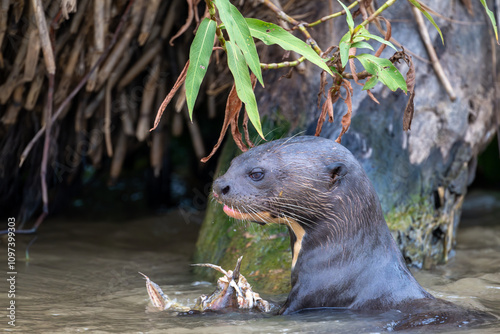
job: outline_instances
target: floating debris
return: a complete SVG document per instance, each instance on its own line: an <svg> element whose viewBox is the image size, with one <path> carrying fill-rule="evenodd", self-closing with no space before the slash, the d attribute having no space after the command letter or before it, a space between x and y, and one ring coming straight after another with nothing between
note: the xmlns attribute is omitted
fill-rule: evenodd
<svg viewBox="0 0 500 334"><path fill-rule="evenodd" d="M240 274L240 270L242 255L238 260L234 270L225 270L219 266L211 264L193 264L193 266L199 266L212 268L220 272L224 275L218 279L215 291L209 296L201 295L192 309L190 307L184 306L168 298L157 284L150 280L149 277L141 273L146 279L146 288L152 304L155 308L162 311L167 310L177 312L181 312L196 311L200 312L225 310L230 309L240 309L257 310L261 312L268 312L272 309L270 303L260 297L260 295L252 290L251 286L243 275Z"/></svg>
<svg viewBox="0 0 500 334"><path fill-rule="evenodd" d="M139 272L146 280L146 288L152 304L155 308L161 311L166 310L170 310L176 312L188 312L191 308L183 306L182 305L170 299L167 295L163 293L162 289L147 276L143 273Z"/></svg>

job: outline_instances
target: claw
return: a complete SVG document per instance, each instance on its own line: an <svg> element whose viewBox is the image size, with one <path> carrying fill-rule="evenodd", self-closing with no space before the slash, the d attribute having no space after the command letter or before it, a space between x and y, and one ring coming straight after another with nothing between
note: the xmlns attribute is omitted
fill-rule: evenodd
<svg viewBox="0 0 500 334"><path fill-rule="evenodd" d="M242 261L243 256L240 256L237 261L237 263L233 272L233 278L235 282L238 282L240 274L241 261Z"/></svg>
<svg viewBox="0 0 500 334"><path fill-rule="evenodd" d="M149 279L149 277L144 274L140 272L137 273L141 274L146 280L146 286L148 294L153 305L155 307L159 309L163 310L170 301L168 297L169 296L166 296L158 285Z"/></svg>
<svg viewBox="0 0 500 334"><path fill-rule="evenodd" d="M207 263L203 263L205 264L191 264L191 266L209 267L210 268L214 269L220 272L226 276L228 276L227 270L226 272L222 267L215 265Z"/></svg>
<svg viewBox="0 0 500 334"><path fill-rule="evenodd" d="M167 295L163 293L162 289L147 276L141 272L137 272L145 278L146 282L146 288L151 302L153 306L159 310L163 311L168 309L174 311L186 312L190 310L190 308L181 305L169 299Z"/></svg>

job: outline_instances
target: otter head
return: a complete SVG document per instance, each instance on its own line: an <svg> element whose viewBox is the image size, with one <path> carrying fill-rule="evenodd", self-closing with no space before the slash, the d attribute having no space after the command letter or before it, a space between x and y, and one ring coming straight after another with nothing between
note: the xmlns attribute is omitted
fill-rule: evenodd
<svg viewBox="0 0 500 334"><path fill-rule="evenodd" d="M312 221L316 221L333 201L350 194L338 189L347 182L351 175L362 174L361 168L349 151L333 141L324 138L304 136L273 141L254 148L234 159L226 173L215 180L213 184L213 197L223 205L225 213L234 218L263 223L272 222L286 224L288 220L296 220L305 228L311 228Z"/></svg>
<svg viewBox="0 0 500 334"><path fill-rule="evenodd" d="M317 137L301 136L269 142L251 149L234 159L226 173L213 182L213 197L223 205L225 213L233 218L261 223L273 223L284 224L289 227L292 240L293 249L297 248L297 255L303 238L305 234L314 234L314 239L318 244L334 240L340 237L348 237L350 233L355 233L360 224L369 224L373 219L374 207L376 212L380 212L378 199L363 169L348 150L331 140Z"/></svg>

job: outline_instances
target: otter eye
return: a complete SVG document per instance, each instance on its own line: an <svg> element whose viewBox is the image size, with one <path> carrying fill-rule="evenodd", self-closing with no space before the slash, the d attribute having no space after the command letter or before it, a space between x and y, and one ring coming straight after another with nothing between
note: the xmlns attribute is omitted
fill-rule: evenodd
<svg viewBox="0 0 500 334"><path fill-rule="evenodd" d="M264 172L263 170L259 168L255 168L249 173L249 177L254 181L258 181L262 180L264 176Z"/></svg>

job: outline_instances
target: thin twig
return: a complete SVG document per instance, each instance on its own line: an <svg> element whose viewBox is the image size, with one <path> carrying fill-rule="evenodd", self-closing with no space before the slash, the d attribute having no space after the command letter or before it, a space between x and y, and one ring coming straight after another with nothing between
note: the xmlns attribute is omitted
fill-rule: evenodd
<svg viewBox="0 0 500 334"><path fill-rule="evenodd" d="M357 79L360 80L365 79L370 76L372 76L372 74L368 73L365 69L364 71L356 73ZM352 73L343 73L343 78L348 79L354 79L354 77Z"/></svg>
<svg viewBox="0 0 500 334"><path fill-rule="evenodd" d="M260 2L267 6L271 10L276 13L279 18L295 26L299 26L300 22L296 20L288 15L282 10L277 6L269 0L260 0Z"/></svg>
<svg viewBox="0 0 500 334"><path fill-rule="evenodd" d="M214 6L212 1L209 0L205 0L209 12L210 18L210 19L216 22L217 22L216 15L216 10ZM225 40L222 32L218 25L216 27L216 35L222 48L226 50L225 44Z"/></svg>
<svg viewBox="0 0 500 334"><path fill-rule="evenodd" d="M108 81L105 88L105 110L104 127L104 131L106 150L108 157L113 157L113 150L111 136L111 104L112 104L111 100L112 98L111 93L112 87L110 82Z"/></svg>
<svg viewBox="0 0 500 334"><path fill-rule="evenodd" d="M409 54L413 57L425 63L430 64L431 62L427 59L413 52L406 47L405 48L405 52ZM377 30L383 35L387 34L386 33L386 32L382 27L380 23L377 19L374 23L377 28ZM397 40L393 37L392 38L391 36L390 41L392 43L398 48L402 49L403 45ZM391 19L391 22L397 22L397 20L395 20Z"/></svg>
<svg viewBox="0 0 500 334"><path fill-rule="evenodd" d="M287 61L279 63L260 63L260 67L263 69L276 69L289 67L293 67L297 66L301 63L305 61L306 58L304 57L300 57L300 58L294 61Z"/></svg>
<svg viewBox="0 0 500 334"><path fill-rule="evenodd" d="M304 23L303 26L307 28L316 26L317 25L331 19L347 14L345 10L342 10L342 11L325 16L318 20L314 22L310 23ZM358 1L354 1L354 2L350 4L347 8L350 10L356 6L358 5ZM296 29L299 27L295 27L292 29Z"/></svg>
<svg viewBox="0 0 500 334"><path fill-rule="evenodd" d="M389 7L393 5L397 0L388 0L388 1L378 8L372 15L362 22L359 26L365 26L372 21L377 17L385 10Z"/></svg>
<svg viewBox="0 0 500 334"><path fill-rule="evenodd" d="M455 93L441 65L438 57L433 46L426 26L422 15L420 11L415 6L411 6L414 15L418 26L420 35L429 55L433 67L435 72L445 89L451 101L455 101L456 97Z"/></svg>
<svg viewBox="0 0 500 334"><path fill-rule="evenodd" d="M48 75L49 79L49 83L47 101L46 112L45 125L46 129L45 136L42 159L40 172L41 184L42 195L43 209L43 213L48 214L48 193L46 180L46 176L49 153L50 146L52 122L51 118L52 114L53 104L54 80L55 74L49 73Z"/></svg>
<svg viewBox="0 0 500 334"><path fill-rule="evenodd" d="M41 0L31 0L34 11L36 22L38 28L43 55L47 71L50 74L55 74L56 68L53 49L50 39L46 21L45 16L44 8Z"/></svg>
<svg viewBox="0 0 500 334"><path fill-rule="evenodd" d="M317 52L320 56L322 52L315 40L312 37L307 30L305 24L298 21L287 14L281 9L269 0L260 0L260 2L267 6L270 9L281 19L293 25L295 27L292 29L299 29L303 34L306 37L307 41L316 52Z"/></svg>

